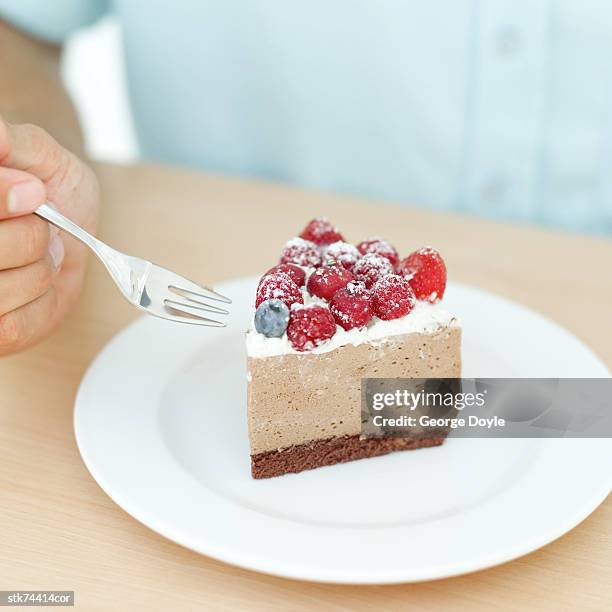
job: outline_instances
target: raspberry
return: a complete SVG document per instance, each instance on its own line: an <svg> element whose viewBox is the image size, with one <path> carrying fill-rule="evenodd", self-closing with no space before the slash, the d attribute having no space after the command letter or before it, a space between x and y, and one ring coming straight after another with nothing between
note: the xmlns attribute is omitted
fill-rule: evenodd
<svg viewBox="0 0 612 612"><path fill-rule="evenodd" d="M282 272L278 272L262 278L257 290L255 307L258 308L261 303L270 299L278 299L285 303L289 309L293 303L303 304L303 295L299 288L288 275Z"/></svg>
<svg viewBox="0 0 612 612"><path fill-rule="evenodd" d="M316 218L311 220L299 236L302 238L308 240L318 245L324 245L333 243L337 241L342 241L343 237L339 231L325 218Z"/></svg>
<svg viewBox="0 0 612 612"><path fill-rule="evenodd" d="M278 272L282 272L288 275L295 282L298 287L304 286L305 282L305 273L303 269L298 266L294 264L287 263L285 264L280 264L272 268L266 272L263 276L261 280L267 276L274 273Z"/></svg>
<svg viewBox="0 0 612 612"><path fill-rule="evenodd" d="M357 248L362 255L365 255L369 253L374 253L382 256L389 260L394 267L399 263L399 256L397 250L387 241L379 237L372 237L360 243Z"/></svg>
<svg viewBox="0 0 612 612"><path fill-rule="evenodd" d="M337 241L324 248L323 253L323 260L332 259L337 261L348 270L351 270L352 268L361 256L361 255L356 246L349 243L341 241Z"/></svg>
<svg viewBox="0 0 612 612"><path fill-rule="evenodd" d="M320 266L322 262L320 253L316 244L300 237L295 237L288 241L283 249L279 264L285 264L290 263L305 267L315 268Z"/></svg>
<svg viewBox="0 0 612 612"><path fill-rule="evenodd" d="M380 255L372 253L368 253L358 260L352 270L353 274L357 280L363 281L369 290L377 280L394 272L393 267L389 260Z"/></svg>
<svg viewBox="0 0 612 612"><path fill-rule="evenodd" d="M320 305L311 305L303 308L298 307L291 310L289 324L287 328L287 336L294 349L301 352L311 350L330 339L336 332L336 324L328 308Z"/></svg>
<svg viewBox="0 0 612 612"><path fill-rule="evenodd" d="M408 281L404 278L396 274L392 274L382 278L374 285L372 293L372 306L377 317L384 320L388 320L400 318L409 313L413 308L416 302L416 297Z"/></svg>
<svg viewBox="0 0 612 612"><path fill-rule="evenodd" d="M366 288L363 282L355 281L357 282L350 282L344 287L336 291L331 299L330 306L331 312L337 324L347 330L364 327L369 321L373 314L371 303L371 294Z"/></svg>
<svg viewBox="0 0 612 612"><path fill-rule="evenodd" d="M331 265L326 265L316 269L310 276L307 285L308 292L312 295L326 300L330 300L336 291L345 286L348 282L353 280L352 273L339 264L335 263Z"/></svg>
<svg viewBox="0 0 612 612"><path fill-rule="evenodd" d="M442 299L445 291L447 274L445 263L437 250L430 247L426 247L414 252L402 261L398 267L398 273L406 278L411 286L418 300L424 300L434 303Z"/></svg>

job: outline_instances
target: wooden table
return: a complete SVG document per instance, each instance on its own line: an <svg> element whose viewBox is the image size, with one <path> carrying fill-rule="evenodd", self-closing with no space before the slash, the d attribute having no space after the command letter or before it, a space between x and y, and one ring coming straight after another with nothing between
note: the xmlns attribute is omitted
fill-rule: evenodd
<svg viewBox="0 0 612 612"><path fill-rule="evenodd" d="M275 578L239 569L199 555L165 540L127 515L102 492L86 470L77 451L72 428L73 399L84 371L101 347L136 314L124 302L98 264L91 265L86 290L76 310L53 337L31 351L0 361L0 589L75 589L77 607L86 610L393 610L491 610L612 609L612 498L608 500L572 532L540 550L505 565L466 576L420 584L383 587L357 587L314 584ZM549 316L584 340L612 369L611 283L612 242L406 208L378 205L349 198L308 193L269 184L232 180L164 168L100 166L99 171L106 200L100 235L116 246L155 260L204 282L262 272L276 260L281 244L314 215L326 214L340 226L350 240L374 233L385 235L404 253L425 243L435 244L445 255L452 279L477 285L519 301Z"/></svg>

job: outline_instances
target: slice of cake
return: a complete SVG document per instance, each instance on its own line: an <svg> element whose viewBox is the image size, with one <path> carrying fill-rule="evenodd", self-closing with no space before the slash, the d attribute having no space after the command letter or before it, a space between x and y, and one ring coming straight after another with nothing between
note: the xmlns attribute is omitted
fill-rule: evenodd
<svg viewBox="0 0 612 612"><path fill-rule="evenodd" d="M366 378L458 378L461 374L460 344L461 329L456 319L439 306L446 287L446 267L436 249L422 248L401 261L395 248L382 238L371 238L355 246L346 242L340 233L325 219L312 220L299 237L293 238L284 246L279 264L264 274L257 289L253 327L247 333L248 420L253 478L265 478L403 450L439 445L444 441L444 433L402 438L366 437L361 435L361 379Z"/></svg>

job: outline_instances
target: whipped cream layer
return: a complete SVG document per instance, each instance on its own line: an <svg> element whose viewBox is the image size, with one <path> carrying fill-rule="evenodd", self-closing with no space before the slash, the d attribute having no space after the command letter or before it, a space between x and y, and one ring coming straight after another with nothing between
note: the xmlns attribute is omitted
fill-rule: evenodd
<svg viewBox="0 0 612 612"><path fill-rule="evenodd" d="M304 352L296 351L291 345L285 333L281 338L269 338L257 332L252 325L246 336L246 346L248 356L254 358L293 354L301 355L326 353L346 345L351 344L356 346L363 343L379 344L383 342L389 337L411 333L431 333L443 327L459 326L459 321L439 305L418 301L412 311L402 318L386 321L374 317L365 328L346 331L341 326L336 326L336 333L330 340L310 351ZM309 303L319 301L309 296Z"/></svg>

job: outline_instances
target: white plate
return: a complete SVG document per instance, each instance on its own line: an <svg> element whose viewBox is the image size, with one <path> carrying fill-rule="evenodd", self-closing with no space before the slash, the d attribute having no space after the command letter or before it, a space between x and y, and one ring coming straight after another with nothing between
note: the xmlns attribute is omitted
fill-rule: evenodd
<svg viewBox="0 0 612 612"><path fill-rule="evenodd" d="M487 567L521 556L561 536L589 515L611 491L612 451L609 440L551 439L488 440L454 439L437 448L395 454L257 482L250 477L245 408L246 378L243 333L248 326L256 279L240 279L219 288L235 299L228 329L214 330L171 324L152 318L140 319L117 336L96 359L84 379L76 401L75 428L79 450L91 474L112 499L135 518L162 535L193 550L242 567L285 577L339 583L394 583L441 578ZM464 374L469 377L608 377L607 369L586 346L552 322L521 306L478 289L454 284L449 287L445 305L462 318L464 329Z"/></svg>

